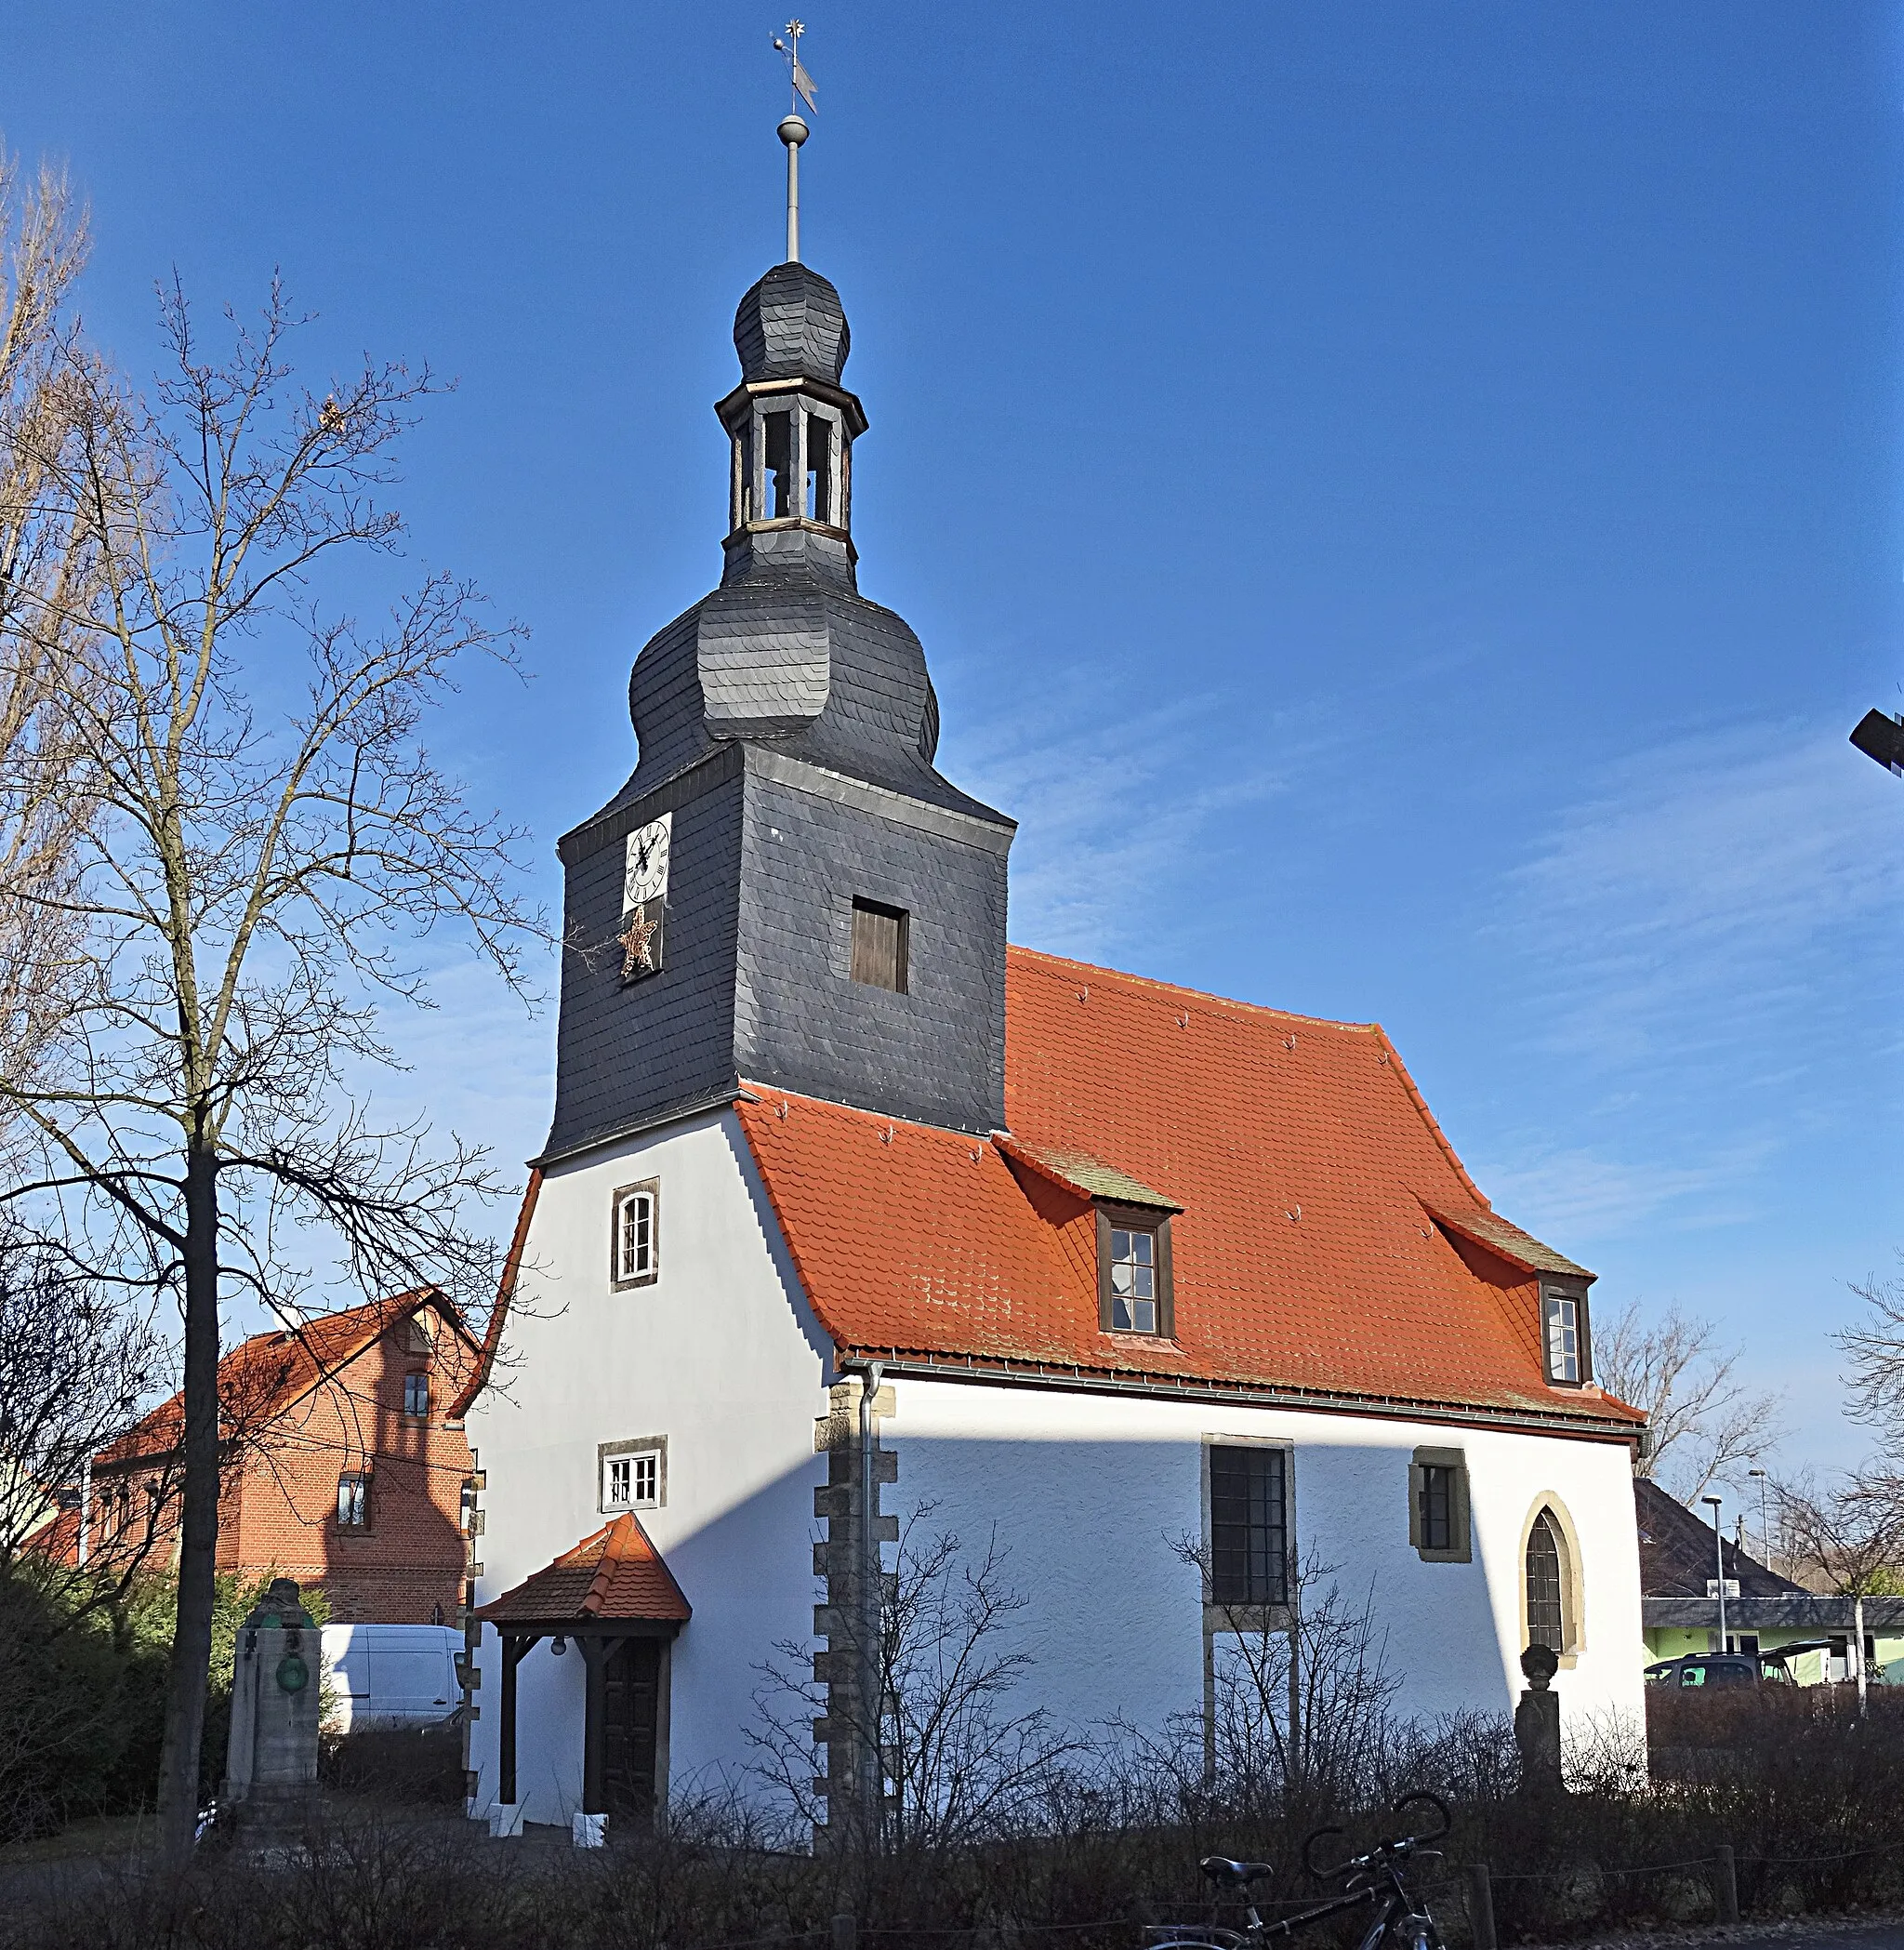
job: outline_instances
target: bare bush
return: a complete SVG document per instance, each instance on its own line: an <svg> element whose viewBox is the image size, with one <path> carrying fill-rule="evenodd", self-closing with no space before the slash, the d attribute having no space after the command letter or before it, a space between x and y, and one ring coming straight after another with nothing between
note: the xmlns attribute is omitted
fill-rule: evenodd
<svg viewBox="0 0 1904 1950"><path fill-rule="evenodd" d="M936 1506L925 1503L909 1513L900 1535L896 1569L883 1579L875 1654L879 1700L877 1730L812 1679L811 1656L800 1643L784 1642L762 1668L751 1736L761 1756L758 1771L781 1790L800 1824L826 1824L829 1814L813 1780L814 1720L826 1717L830 1740L879 1744L886 1793L878 1830L879 1847L891 1851L944 1851L1033 1825L1064 1762L1082 1749L1043 1708L1025 1706L1017 1692L1034 1663L1012 1630L1029 1601L1006 1580L1007 1551L992 1534L982 1556L969 1560L957 1533L933 1528ZM833 1646L863 1652L852 1620L841 1614Z"/></svg>

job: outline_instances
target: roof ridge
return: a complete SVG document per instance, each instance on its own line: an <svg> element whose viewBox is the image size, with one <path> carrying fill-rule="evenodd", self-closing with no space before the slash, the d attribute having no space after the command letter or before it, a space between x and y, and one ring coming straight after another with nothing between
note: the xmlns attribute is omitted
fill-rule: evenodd
<svg viewBox="0 0 1904 1950"><path fill-rule="evenodd" d="M1033 962L1057 968L1068 968L1135 986L1250 1014L1271 1015L1289 1021L1363 1033L1382 1033L1381 1024L1318 1016L1266 1003L1254 1002L1065 956L1008 943L1008 955L1023 962Z"/></svg>
<svg viewBox="0 0 1904 1950"><path fill-rule="evenodd" d="M747 1102L759 1108L771 1110L776 1099L812 1104L848 1114L872 1123L916 1130L929 1135L978 1144L989 1143L995 1135L1010 1135L1006 1133L980 1132L933 1124L900 1114L871 1110L841 1100L742 1078L740 1087L750 1094L747 1099L735 1099L736 1111Z"/></svg>

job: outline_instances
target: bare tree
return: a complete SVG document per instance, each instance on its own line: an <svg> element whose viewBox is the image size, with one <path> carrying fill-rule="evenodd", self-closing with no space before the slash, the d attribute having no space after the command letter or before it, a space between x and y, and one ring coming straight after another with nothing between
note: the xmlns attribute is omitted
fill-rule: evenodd
<svg viewBox="0 0 1904 1950"><path fill-rule="evenodd" d="M1851 1289L1867 1304L1866 1320L1833 1336L1850 1362L1850 1371L1844 1378L1846 1390L1846 1409L1851 1417L1881 1431L1893 1452L1904 1445L1904 1279L1882 1282L1874 1279Z"/></svg>
<svg viewBox="0 0 1904 1950"><path fill-rule="evenodd" d="M1030 1602L1005 1581L1006 1552L994 1535L977 1562L967 1562L958 1535L932 1528L934 1505L917 1506L902 1528L896 1569L884 1581L876 1652L881 1696L879 1735L887 1794L877 1837L884 1850L945 1850L1014 1831L1040 1806L1064 1759L1080 1750L1042 1707L1028 1707L1012 1697L1032 1665L1030 1652L1010 1642L1012 1623ZM750 1737L761 1755L758 1771L785 1792L798 1820L816 1824L828 1820L813 1775L813 1718L825 1714L830 1740L862 1743L872 1731L810 1678L811 1660L803 1645L787 1641L763 1667ZM835 1646L851 1645L851 1622L843 1619Z"/></svg>
<svg viewBox="0 0 1904 1950"><path fill-rule="evenodd" d="M97 591L98 554L90 526L60 477L74 458L85 394L101 375L82 344L72 298L87 251L86 225L64 180L46 169L29 181L16 158L0 146L0 1078L22 1084L34 1075L75 984L78 922L56 897L70 891L73 836L91 813L66 719L53 701L59 690L83 682L86 615ZM11 1104L0 1100L0 1172L20 1165L21 1131Z"/></svg>
<svg viewBox="0 0 1904 1950"><path fill-rule="evenodd" d="M1808 1476L1777 1485L1783 1551L1791 1575L1811 1587L1846 1596L1904 1593L1904 1500L1897 1476L1873 1469L1851 1473L1831 1489L1821 1491Z"/></svg>
<svg viewBox="0 0 1904 1950"><path fill-rule="evenodd" d="M69 1571L91 1586L73 1612L117 1595L150 1546L152 1526L143 1521L111 1552L79 1549L77 1532L87 1514L73 1502L95 1454L118 1432L166 1373L166 1349L151 1319L128 1311L72 1266L55 1245L28 1238L0 1218L0 1574L15 1573L29 1545L71 1512L73 1537L55 1536L25 1559L37 1585L71 1581Z"/></svg>
<svg viewBox="0 0 1904 1950"><path fill-rule="evenodd" d="M404 530L380 494L394 479L394 449L434 382L400 365L370 364L321 396L295 383L286 351L298 320L276 285L257 325L231 325L228 350L206 357L178 288L161 295L168 366L150 406L76 354L62 365L70 431L57 447L23 440L47 509L73 511L94 571L86 588L35 587L8 648L63 632L84 654L44 679L46 737L67 754L67 789L88 806L54 885L19 882L4 891L76 932L77 973L33 1069L0 1084L34 1148L34 1165L0 1197L59 1217L99 1279L179 1296L183 1316L183 1426L178 1607L158 1800L161 1843L179 1854L192 1839L212 1626L219 1466L219 1305L246 1292L281 1309L313 1276L293 1248L318 1227L348 1280L367 1294L434 1283L468 1309L490 1285L491 1243L465 1219L467 1201L496 1191L483 1159L458 1144L432 1152L421 1127L383 1128L368 1109L364 1079L395 1061L377 1023L379 1001L427 1002L426 967L406 947L447 922L512 985L532 921L513 892L512 833L473 810L424 749L421 725L472 653L511 660L518 632L487 625L471 585L433 573L374 626L322 605L314 580L345 551L394 554ZM45 767L0 751L0 797L18 822L44 798Z"/></svg>
<svg viewBox="0 0 1904 1950"><path fill-rule="evenodd" d="M1595 1375L1607 1391L1647 1414L1650 1435L1649 1453L1634 1462L1637 1473L1656 1479L1682 1501L1691 1503L1716 1479L1727 1479L1739 1465L1776 1447L1782 1436L1780 1397L1751 1389L1736 1373L1739 1349L1721 1346L1712 1322L1686 1316L1675 1306L1650 1325L1634 1302L1595 1331Z"/></svg>

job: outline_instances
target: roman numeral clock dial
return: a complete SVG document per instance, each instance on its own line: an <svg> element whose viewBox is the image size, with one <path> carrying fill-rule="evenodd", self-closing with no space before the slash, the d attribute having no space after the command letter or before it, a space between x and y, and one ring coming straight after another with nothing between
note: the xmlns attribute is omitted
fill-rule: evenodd
<svg viewBox="0 0 1904 1950"><path fill-rule="evenodd" d="M627 841L622 922L618 941L623 952L621 978L626 985L659 972L663 963L664 927L668 881L672 815L668 813L630 833Z"/></svg>

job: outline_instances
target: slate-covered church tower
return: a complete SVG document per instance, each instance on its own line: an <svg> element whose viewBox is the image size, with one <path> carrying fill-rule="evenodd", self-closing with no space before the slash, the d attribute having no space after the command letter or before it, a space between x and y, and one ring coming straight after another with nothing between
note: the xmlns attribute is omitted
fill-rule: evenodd
<svg viewBox="0 0 1904 1950"><path fill-rule="evenodd" d="M850 335L836 288L800 262L769 271L741 299L734 330L742 380L716 407L732 449L729 519L721 587L652 638L635 662L628 693L640 763L611 803L559 842L566 884L556 1108L543 1163L732 1095L743 1078L940 1126L983 1131L1002 1127L1007 855L1015 823L957 790L933 769L938 710L919 641L901 618L859 595L852 532L853 450L867 423L858 399L841 384Z"/></svg>

